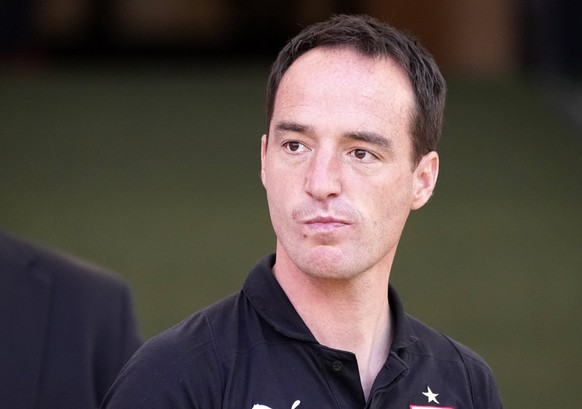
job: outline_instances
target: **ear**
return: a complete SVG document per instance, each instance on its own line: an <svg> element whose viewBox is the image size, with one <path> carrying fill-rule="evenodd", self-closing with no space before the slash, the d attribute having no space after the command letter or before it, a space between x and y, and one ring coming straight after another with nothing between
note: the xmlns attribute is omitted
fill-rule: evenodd
<svg viewBox="0 0 582 409"><path fill-rule="evenodd" d="M436 185L439 168L439 156L435 151L431 151L422 158L414 171L413 180L413 198L411 206L411 210L417 210L427 203L432 195Z"/></svg>
<svg viewBox="0 0 582 409"><path fill-rule="evenodd" d="M261 140L261 173L260 171L261 180L264 187L265 185L266 176L265 171L266 161L267 141L267 137L266 135L262 135Z"/></svg>

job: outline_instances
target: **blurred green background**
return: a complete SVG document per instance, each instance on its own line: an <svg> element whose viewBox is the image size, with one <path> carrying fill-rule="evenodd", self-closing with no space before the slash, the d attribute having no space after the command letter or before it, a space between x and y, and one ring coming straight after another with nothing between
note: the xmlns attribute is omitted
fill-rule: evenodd
<svg viewBox="0 0 582 409"><path fill-rule="evenodd" d="M427 206L412 214L401 242L392 277L410 313L480 352L494 369L507 408L575 407L582 384L582 170L582 43L580 2L442 0L438 2L385 0L308 2L150 0L148 9L135 1L7 0L0 10L0 229L103 265L130 282L144 336L148 338L182 320L192 312L237 290L256 261L275 247L259 173L260 136L264 131L263 99L266 75L275 50L302 25L325 17L332 12L367 12L416 33L443 66L450 88L441 153L441 171L435 196Z"/></svg>
<svg viewBox="0 0 582 409"><path fill-rule="evenodd" d="M6 230L104 265L127 279L133 287L138 315L146 338L181 320L197 309L238 289L253 262L275 247L259 176L259 138L265 127L263 120L263 88L268 62L260 60L238 64L94 67L77 66L49 69L35 75L5 75L0 78L0 192L0 225ZM451 78L445 133L441 148L442 166L437 192L428 206L412 214L402 241L392 277L411 313L474 348L486 358L496 373L507 407L540 407L565 405L575 400L580 387L582 287L582 174L580 170L582 138L531 85L520 79L472 80Z"/></svg>

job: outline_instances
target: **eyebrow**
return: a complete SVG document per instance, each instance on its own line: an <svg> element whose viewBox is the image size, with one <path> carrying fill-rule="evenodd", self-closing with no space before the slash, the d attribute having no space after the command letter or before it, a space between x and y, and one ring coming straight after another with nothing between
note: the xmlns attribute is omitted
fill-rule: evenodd
<svg viewBox="0 0 582 409"><path fill-rule="evenodd" d="M290 132L304 133L308 133L313 131L313 127L293 122L283 121L276 124L274 131L276 135L281 133Z"/></svg>
<svg viewBox="0 0 582 409"><path fill-rule="evenodd" d="M344 135L346 138L355 140L369 143L378 146L382 148L391 149L393 146L393 141L385 137L380 134L375 132L365 131L358 131L356 132L351 132Z"/></svg>

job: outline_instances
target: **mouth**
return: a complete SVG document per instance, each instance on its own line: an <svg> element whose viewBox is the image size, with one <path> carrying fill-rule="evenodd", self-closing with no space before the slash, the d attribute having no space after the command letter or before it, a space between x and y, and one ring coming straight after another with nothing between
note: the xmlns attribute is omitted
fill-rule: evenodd
<svg viewBox="0 0 582 409"><path fill-rule="evenodd" d="M303 224L311 231L318 233L331 233L343 228L352 225L348 221L331 217L316 217L304 221Z"/></svg>

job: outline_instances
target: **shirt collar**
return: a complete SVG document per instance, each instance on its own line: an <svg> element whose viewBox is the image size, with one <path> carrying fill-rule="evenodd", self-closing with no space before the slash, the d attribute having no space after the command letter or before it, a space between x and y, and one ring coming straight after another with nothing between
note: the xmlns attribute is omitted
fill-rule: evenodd
<svg viewBox="0 0 582 409"><path fill-rule="evenodd" d="M403 349L418 341L418 340L412 328L409 316L405 312L404 307L396 291L392 285L389 285L388 298L393 321L394 329L393 335L392 350Z"/></svg>
<svg viewBox="0 0 582 409"><path fill-rule="evenodd" d="M270 254L259 261L250 272L243 286L243 292L257 311L273 328L289 337L304 341L317 342L312 334L295 309L275 278L272 269L275 262L275 254ZM413 331L408 317L397 293L390 284L388 298L393 319L394 331L392 350L405 348L418 340Z"/></svg>
<svg viewBox="0 0 582 409"><path fill-rule="evenodd" d="M289 337L306 341L316 342L314 337L295 309L285 293L275 278L272 269L275 262L275 254L270 254L259 261L250 272L243 286L243 292L260 315L273 327L278 331Z"/></svg>

